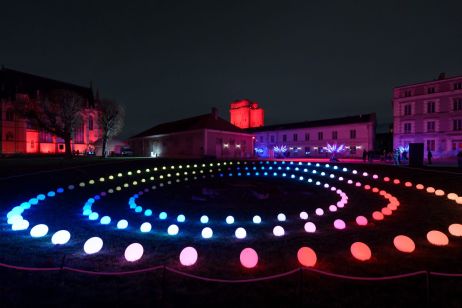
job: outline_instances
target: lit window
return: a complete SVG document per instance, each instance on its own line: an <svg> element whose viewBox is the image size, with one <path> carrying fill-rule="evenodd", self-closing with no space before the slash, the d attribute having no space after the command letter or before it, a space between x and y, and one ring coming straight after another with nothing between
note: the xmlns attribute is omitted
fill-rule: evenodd
<svg viewBox="0 0 462 308"><path fill-rule="evenodd" d="M427 113L435 113L435 102L431 101L429 102L427 102Z"/></svg>
<svg viewBox="0 0 462 308"><path fill-rule="evenodd" d="M455 98L453 101L453 111L462 111L462 98Z"/></svg>
<svg viewBox="0 0 462 308"><path fill-rule="evenodd" d="M458 131L462 130L462 119L454 119L453 122L453 129L454 131Z"/></svg>
<svg viewBox="0 0 462 308"><path fill-rule="evenodd" d="M412 114L412 106L409 104L408 104L404 106L404 115L406 115L407 116Z"/></svg>
<svg viewBox="0 0 462 308"><path fill-rule="evenodd" d="M430 121L428 122L427 123L427 132L434 132L435 130L435 123L434 121Z"/></svg>
<svg viewBox="0 0 462 308"><path fill-rule="evenodd" d="M294 134L293 135L293 141L298 141L298 134L296 133Z"/></svg>

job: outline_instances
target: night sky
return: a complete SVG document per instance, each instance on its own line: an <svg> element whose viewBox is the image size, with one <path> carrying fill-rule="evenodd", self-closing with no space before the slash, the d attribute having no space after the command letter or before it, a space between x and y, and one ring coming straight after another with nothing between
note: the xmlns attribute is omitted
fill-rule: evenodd
<svg viewBox="0 0 462 308"><path fill-rule="evenodd" d="M159 123L209 112L212 106L218 107L221 116L229 120L228 104L235 99L246 98L259 102L265 110L265 124L273 124L377 112L380 129L392 121L391 104L392 88L399 85L435 79L441 71L449 75L462 75L462 28L461 19L462 1L220 1L114 1L2 1L0 8L0 63L9 68L88 86L91 80L103 97L115 99L127 107L126 126L121 137L126 137Z"/></svg>

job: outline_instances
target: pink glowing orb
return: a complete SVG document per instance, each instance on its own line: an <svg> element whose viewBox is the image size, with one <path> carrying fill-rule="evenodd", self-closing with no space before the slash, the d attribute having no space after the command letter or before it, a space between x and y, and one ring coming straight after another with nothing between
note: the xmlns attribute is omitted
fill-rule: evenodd
<svg viewBox="0 0 462 308"><path fill-rule="evenodd" d="M387 207L383 207L385 208L382 208L381 213L382 211L382 214L387 216L392 215L392 210Z"/></svg>
<svg viewBox="0 0 462 308"><path fill-rule="evenodd" d="M429 193L435 193L435 188L433 187L427 187L426 191Z"/></svg>
<svg viewBox="0 0 462 308"><path fill-rule="evenodd" d="M379 192L379 189L375 187L371 190L375 193Z"/></svg>
<svg viewBox="0 0 462 308"><path fill-rule="evenodd" d="M314 233L316 230L316 225L312 222L307 222L304 226L305 231L309 233Z"/></svg>
<svg viewBox="0 0 462 308"><path fill-rule="evenodd" d="M330 205L329 207L329 211L334 212L338 211L337 210L337 207L334 205Z"/></svg>
<svg viewBox="0 0 462 308"><path fill-rule="evenodd" d="M398 251L406 253L412 253L415 249L415 244L413 240L409 237L404 235L399 235L395 237L393 241L395 247Z"/></svg>
<svg viewBox="0 0 462 308"><path fill-rule="evenodd" d="M336 219L334 222L334 227L339 230L341 230L345 229L346 225L344 221L340 219Z"/></svg>
<svg viewBox="0 0 462 308"><path fill-rule="evenodd" d="M373 179L378 179L378 175L376 174L374 174L373 177Z"/></svg>
<svg viewBox="0 0 462 308"><path fill-rule="evenodd" d="M198 254L195 248L191 247L187 247L183 249L180 254L180 263L184 266L191 266L195 264L197 260L198 256Z"/></svg>
<svg viewBox="0 0 462 308"><path fill-rule="evenodd" d="M438 246L444 246L448 245L449 241L448 237L442 232L441 231L433 230L427 233L427 240L432 244Z"/></svg>
<svg viewBox="0 0 462 308"><path fill-rule="evenodd" d="M356 187L360 187L362 184L360 182L356 182L355 185Z"/></svg>
<svg viewBox="0 0 462 308"><path fill-rule="evenodd" d="M379 221L384 219L384 215L380 212L376 211L374 211L372 215L373 219Z"/></svg>
<svg viewBox="0 0 462 308"><path fill-rule="evenodd" d="M462 224L451 224L448 229L450 234L454 236L462 237Z"/></svg>
<svg viewBox="0 0 462 308"><path fill-rule="evenodd" d="M390 203L386 206L392 211L398 210L397 209L397 205L393 203Z"/></svg>
<svg viewBox="0 0 462 308"><path fill-rule="evenodd" d="M364 188L366 190L370 190L371 188L371 186L369 185L365 185Z"/></svg>
<svg viewBox="0 0 462 308"><path fill-rule="evenodd" d="M138 243L132 243L126 248L125 253L125 259L130 262L134 262L138 260L142 257L144 250L142 245Z"/></svg>
<svg viewBox="0 0 462 308"><path fill-rule="evenodd" d="M352 256L358 260L362 261L366 261L370 259L371 257L371 249L364 243L360 242L356 242L352 244L350 249Z"/></svg>
<svg viewBox="0 0 462 308"><path fill-rule="evenodd" d="M363 216L358 216L356 219L356 223L360 226L366 226L368 222L367 218Z"/></svg>
<svg viewBox="0 0 462 308"><path fill-rule="evenodd" d="M319 208L318 207L315 211L316 215L321 216L325 213L324 212L323 209Z"/></svg>
<svg viewBox="0 0 462 308"><path fill-rule="evenodd" d="M398 179L394 179L393 182L395 184L400 184L400 180Z"/></svg>
<svg viewBox="0 0 462 308"><path fill-rule="evenodd" d="M303 247L299 249L297 253L297 257L299 262L302 266L310 267L314 267L316 263L317 259L317 258L316 254L314 250L308 247Z"/></svg>
<svg viewBox="0 0 462 308"><path fill-rule="evenodd" d="M416 189L421 190L425 189L424 188L424 185L420 184L417 184L416 187Z"/></svg>
<svg viewBox="0 0 462 308"><path fill-rule="evenodd" d="M384 196L388 193L387 192L383 190L380 190L379 195Z"/></svg>
<svg viewBox="0 0 462 308"><path fill-rule="evenodd" d="M405 186L408 187L412 187L412 183L408 181L406 183L405 181Z"/></svg>
<svg viewBox="0 0 462 308"><path fill-rule="evenodd" d="M250 248L246 248L242 250L240 254L240 261L242 266L246 268L253 268L257 265L258 261L258 255L256 251L254 249Z"/></svg>
<svg viewBox="0 0 462 308"><path fill-rule="evenodd" d="M347 201L338 201L337 204L338 209L339 208L343 208L346 202Z"/></svg>
<svg viewBox="0 0 462 308"><path fill-rule="evenodd" d="M390 178L388 177L384 177L384 181L387 182L391 181L390 180Z"/></svg>
<svg viewBox="0 0 462 308"><path fill-rule="evenodd" d="M438 188L435 192L435 195L438 196L444 196L445 194L445 192L443 190L439 189Z"/></svg>

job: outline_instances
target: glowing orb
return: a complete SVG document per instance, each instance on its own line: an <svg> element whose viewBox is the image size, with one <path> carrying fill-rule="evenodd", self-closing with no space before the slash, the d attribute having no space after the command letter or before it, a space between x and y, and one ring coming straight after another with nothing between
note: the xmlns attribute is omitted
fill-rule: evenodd
<svg viewBox="0 0 462 308"><path fill-rule="evenodd" d="M424 188L424 185L420 184L417 184L416 187L416 189L421 190L425 189Z"/></svg>
<svg viewBox="0 0 462 308"><path fill-rule="evenodd" d="M213 236L213 232L211 228L209 227L207 227L203 229L201 233L202 237L205 239L211 238Z"/></svg>
<svg viewBox="0 0 462 308"><path fill-rule="evenodd" d="M9 217L7 221L7 223L13 225L18 223L22 221L23 219L23 217L22 216L18 214L14 214L14 215Z"/></svg>
<svg viewBox="0 0 462 308"><path fill-rule="evenodd" d="M152 210L151 209L147 209L144 213L145 216L151 216L152 214Z"/></svg>
<svg viewBox="0 0 462 308"><path fill-rule="evenodd" d="M306 224L305 222L304 228L306 232L310 233L314 233L316 230L316 225L312 222L307 222Z"/></svg>
<svg viewBox="0 0 462 308"><path fill-rule="evenodd" d="M119 229L126 229L128 226L128 221L124 219L123 219L119 221L118 220L117 227Z"/></svg>
<svg viewBox="0 0 462 308"><path fill-rule="evenodd" d="M70 240L71 234L66 230L59 230L53 235L51 240L53 244L57 245L61 245L65 244Z"/></svg>
<svg viewBox="0 0 462 308"><path fill-rule="evenodd" d="M455 193L449 193L447 196L448 199L451 200L456 200L458 197L459 196Z"/></svg>
<svg viewBox="0 0 462 308"><path fill-rule="evenodd" d="M161 212L159 215L159 219L164 220L167 218L167 213L165 212Z"/></svg>
<svg viewBox="0 0 462 308"><path fill-rule="evenodd" d="M142 211L142 207L141 206L136 206L135 211L137 213L143 212Z"/></svg>
<svg viewBox="0 0 462 308"><path fill-rule="evenodd" d="M316 215L321 216L325 213L324 212L323 209L319 208L318 207L315 211Z"/></svg>
<svg viewBox="0 0 462 308"><path fill-rule="evenodd" d="M409 182L405 182L405 186L408 187L412 187L412 183L408 181Z"/></svg>
<svg viewBox="0 0 462 308"><path fill-rule="evenodd" d="M184 215L183 214L179 214L181 215L178 215L177 220L179 222L185 222L185 218L186 219Z"/></svg>
<svg viewBox="0 0 462 308"><path fill-rule="evenodd" d="M144 252L143 246L141 244L137 243L131 243L126 249L124 255L125 259L129 262L134 262L140 259L142 256Z"/></svg>
<svg viewBox="0 0 462 308"><path fill-rule="evenodd" d="M400 184L400 180L398 179L394 179L393 182L395 184Z"/></svg>
<svg viewBox="0 0 462 308"><path fill-rule="evenodd" d="M180 254L180 263L184 266L191 266L195 264L197 260L198 256L196 249L192 247L187 247L183 249Z"/></svg>
<svg viewBox="0 0 462 308"><path fill-rule="evenodd" d="M240 254L240 261L242 266L246 268L253 268L257 265L258 261L258 255L256 251L254 249L250 248L246 248L242 250Z"/></svg>
<svg viewBox="0 0 462 308"><path fill-rule="evenodd" d="M435 188L431 187L427 187L426 191L429 193L435 193Z"/></svg>
<svg viewBox="0 0 462 308"><path fill-rule="evenodd" d="M462 196L458 197L457 196L456 203L458 204L462 204Z"/></svg>
<svg viewBox="0 0 462 308"><path fill-rule="evenodd" d="M235 234L236 238L240 239L244 239L246 236L246 230L244 228L240 227L236 229Z"/></svg>
<svg viewBox="0 0 462 308"><path fill-rule="evenodd" d="M109 216L105 216L101 218L100 223L104 225L106 225L110 223L111 222L111 218Z"/></svg>
<svg viewBox="0 0 462 308"><path fill-rule="evenodd" d="M94 254L98 252L102 249L103 245L103 241L101 238L97 237L92 237L85 242L84 246L84 250L86 254Z"/></svg>
<svg viewBox="0 0 462 308"><path fill-rule="evenodd" d="M406 253L412 253L415 249L415 245L414 241L410 238L404 235L399 235L395 237L393 241L395 247L398 251Z"/></svg>
<svg viewBox="0 0 462 308"><path fill-rule="evenodd" d="M277 220L282 222L283 221L287 220L286 219L286 218L285 214L281 213L277 215Z"/></svg>
<svg viewBox="0 0 462 308"><path fill-rule="evenodd" d="M444 196L445 194L445 192L443 190L439 189L438 188L435 192L435 195L438 196Z"/></svg>
<svg viewBox="0 0 462 308"><path fill-rule="evenodd" d="M387 182L391 181L390 180L390 178L388 177L384 177L384 181Z"/></svg>
<svg viewBox="0 0 462 308"><path fill-rule="evenodd" d="M300 211L299 217L303 220L309 219L308 218L308 213L303 211L301 213Z"/></svg>
<svg viewBox="0 0 462 308"><path fill-rule="evenodd" d="M204 224L205 224L209 222L209 220L208 216L204 215L202 217L201 215L200 222Z"/></svg>
<svg viewBox="0 0 462 308"><path fill-rule="evenodd" d="M381 213L384 215L387 215L388 216L392 214L392 210L390 208L386 207L385 207L381 209Z"/></svg>
<svg viewBox="0 0 462 308"><path fill-rule="evenodd" d="M350 249L352 256L358 260L362 261L366 261L370 259L371 257L371 251L369 247L364 243L360 242L356 242L351 245Z"/></svg>
<svg viewBox="0 0 462 308"><path fill-rule="evenodd" d="M462 224L451 224L448 229L450 234L454 236L462 237Z"/></svg>
<svg viewBox="0 0 462 308"><path fill-rule="evenodd" d="M152 227L150 223L148 222L144 222L140 227L140 231L144 233L149 232L151 231Z"/></svg>
<svg viewBox="0 0 462 308"><path fill-rule="evenodd" d="M233 224L234 222L234 217L232 216L227 216L225 220L227 224Z"/></svg>
<svg viewBox="0 0 462 308"><path fill-rule="evenodd" d="M177 235L179 231L179 227L177 225L173 224L168 227L167 232L170 235Z"/></svg>
<svg viewBox="0 0 462 308"><path fill-rule="evenodd" d="M338 211L337 210L337 207L334 205L330 205L329 207L329 211L334 212Z"/></svg>
<svg viewBox="0 0 462 308"><path fill-rule="evenodd" d="M43 224L38 224L31 229L30 234L33 237L41 237L45 236L48 232L49 229L47 225Z"/></svg>
<svg viewBox="0 0 462 308"><path fill-rule="evenodd" d="M29 228L29 222L26 220L22 219L22 220L16 222L12 224L12 230L15 231L25 230Z"/></svg>
<svg viewBox="0 0 462 308"><path fill-rule="evenodd" d="M334 227L337 229L341 230L345 229L346 225L344 221L340 219L336 219L334 222Z"/></svg>
<svg viewBox="0 0 462 308"><path fill-rule="evenodd" d="M376 211L374 211L372 215L372 216L374 220L378 220L379 221L384 219L384 215L380 212Z"/></svg>
<svg viewBox="0 0 462 308"><path fill-rule="evenodd" d="M440 231L434 230L427 232L427 240L432 244L438 246L444 246L448 245L449 241L448 237L442 232Z"/></svg>
<svg viewBox="0 0 462 308"><path fill-rule="evenodd" d="M366 226L368 223L368 221L366 217L362 216L358 216L356 219L356 223L360 226Z"/></svg>
<svg viewBox="0 0 462 308"><path fill-rule="evenodd" d="M96 212L93 212L88 216L90 220L97 220L99 216L100 215Z"/></svg>
<svg viewBox="0 0 462 308"><path fill-rule="evenodd" d="M297 255L298 260L301 265L308 267L314 267L317 261L317 257L316 254L313 249L312 249L308 247L303 247L298 250Z"/></svg>
<svg viewBox="0 0 462 308"><path fill-rule="evenodd" d="M260 224L262 220L260 216L256 215L253 217L253 223L258 224Z"/></svg>
<svg viewBox="0 0 462 308"><path fill-rule="evenodd" d="M285 233L284 229L282 228L284 227L279 226L275 226L273 229L273 234L278 237L283 236Z"/></svg>

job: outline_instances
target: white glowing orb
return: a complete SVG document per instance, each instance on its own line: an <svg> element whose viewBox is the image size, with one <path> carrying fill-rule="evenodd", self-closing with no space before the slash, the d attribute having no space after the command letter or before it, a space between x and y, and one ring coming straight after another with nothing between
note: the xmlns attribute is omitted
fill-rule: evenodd
<svg viewBox="0 0 462 308"><path fill-rule="evenodd" d="M209 220L208 216L204 215L202 216L201 216L200 221L202 224L206 224L210 221Z"/></svg>
<svg viewBox="0 0 462 308"><path fill-rule="evenodd" d="M342 230L346 228L346 225L344 221L340 219L336 219L334 222L334 227L339 230Z"/></svg>
<svg viewBox="0 0 462 308"><path fill-rule="evenodd" d="M17 222L12 224L12 230L15 231L25 230L29 228L29 222L26 220L23 219Z"/></svg>
<svg viewBox="0 0 462 308"><path fill-rule="evenodd" d="M309 219L308 218L308 213L304 211L302 211L301 213L300 211L299 217L303 220Z"/></svg>
<svg viewBox="0 0 462 308"><path fill-rule="evenodd" d="M329 211L334 212L338 211L337 210L337 207L334 205L330 205L329 207Z"/></svg>
<svg viewBox="0 0 462 308"><path fill-rule="evenodd" d="M41 237L45 236L48 232L49 229L47 225L43 224L38 224L31 229L30 234L31 236L36 238L37 237Z"/></svg>
<svg viewBox="0 0 462 308"><path fill-rule="evenodd" d="M101 238L97 237L92 237L85 242L84 246L84 250L86 254L94 254L98 252L102 249L103 245L103 241Z"/></svg>
<svg viewBox="0 0 462 308"><path fill-rule="evenodd" d="M126 229L128 226L128 221L124 219L120 220L119 220L117 224L117 228L120 229Z"/></svg>
<svg viewBox="0 0 462 308"><path fill-rule="evenodd" d="M227 216L226 219L226 223L229 224L233 224L234 222L234 217L232 216Z"/></svg>
<svg viewBox="0 0 462 308"><path fill-rule="evenodd" d="M304 226L305 231L309 233L314 233L316 230L316 225L312 222L307 222Z"/></svg>
<svg viewBox="0 0 462 308"><path fill-rule="evenodd" d="M173 224L168 227L167 232L170 235L177 235L179 231L179 227L177 225Z"/></svg>
<svg viewBox="0 0 462 308"><path fill-rule="evenodd" d="M278 237L283 236L285 233L284 229L282 228L284 227L279 226L275 226L273 229L273 234Z"/></svg>
<svg viewBox="0 0 462 308"><path fill-rule="evenodd" d="M260 224L262 220L260 216L256 215L253 217L253 223L258 224Z"/></svg>
<svg viewBox="0 0 462 308"><path fill-rule="evenodd" d="M150 223L148 222L143 223L140 227L140 231L144 233L149 232L151 231L152 227Z"/></svg>
<svg viewBox="0 0 462 308"><path fill-rule="evenodd" d="M323 209L319 208L318 207L315 211L316 215L321 216L325 213L324 212Z"/></svg>
<svg viewBox="0 0 462 308"><path fill-rule="evenodd" d="M246 230L244 228L240 227L236 229L235 234L236 238L240 239L244 239L246 236Z"/></svg>
<svg viewBox="0 0 462 308"><path fill-rule="evenodd" d="M198 254L195 248L191 247L187 247L183 249L180 254L180 263L184 266L191 266L195 264L197 260L198 256Z"/></svg>
<svg viewBox="0 0 462 308"><path fill-rule="evenodd" d="M17 223L23 220L23 217L19 214L14 214L8 218L7 223L12 225Z"/></svg>
<svg viewBox="0 0 462 308"><path fill-rule="evenodd" d="M128 262L134 262L140 259L142 256L144 252L143 246L141 244L137 243L131 243L126 249L124 254L125 258Z"/></svg>
<svg viewBox="0 0 462 308"><path fill-rule="evenodd" d="M71 234L66 230L59 230L53 235L51 240L53 244L57 245L61 245L65 244L70 240Z"/></svg>
<svg viewBox="0 0 462 308"><path fill-rule="evenodd" d="M277 220L283 222L281 221L286 221L286 218L285 214L281 213L277 215Z"/></svg>
<svg viewBox="0 0 462 308"><path fill-rule="evenodd" d="M209 227L207 227L202 230L201 235L204 239L208 239L212 237L213 236L213 232L211 228Z"/></svg>

